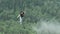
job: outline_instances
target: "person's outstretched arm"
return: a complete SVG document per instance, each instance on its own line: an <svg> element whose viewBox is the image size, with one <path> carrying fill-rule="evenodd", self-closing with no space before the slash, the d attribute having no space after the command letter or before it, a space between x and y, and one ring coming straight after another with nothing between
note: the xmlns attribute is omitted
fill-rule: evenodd
<svg viewBox="0 0 60 34"><path fill-rule="evenodd" d="M20 13L17 17L17 18L20 17Z"/></svg>

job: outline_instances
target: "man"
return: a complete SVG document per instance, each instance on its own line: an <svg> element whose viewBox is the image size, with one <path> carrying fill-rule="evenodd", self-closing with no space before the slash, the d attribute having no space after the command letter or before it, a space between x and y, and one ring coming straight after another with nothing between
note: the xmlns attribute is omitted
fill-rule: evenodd
<svg viewBox="0 0 60 34"><path fill-rule="evenodd" d="M24 12L22 10L19 15L18 14L17 19L19 16L20 20L20 24L22 24L22 19L24 16Z"/></svg>

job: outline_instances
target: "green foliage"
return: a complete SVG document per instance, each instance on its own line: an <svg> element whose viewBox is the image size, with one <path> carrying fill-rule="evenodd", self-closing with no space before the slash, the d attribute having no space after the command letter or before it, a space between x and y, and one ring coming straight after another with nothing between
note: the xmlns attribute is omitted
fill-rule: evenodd
<svg viewBox="0 0 60 34"><path fill-rule="evenodd" d="M0 0L0 34L36 34L36 32L32 30L32 24L33 26L35 22L36 23L41 20L47 20L48 21L52 19L57 19L55 20L60 21L60 0ZM25 13L25 15L23 21L23 25L20 25L18 21L20 19L17 19L17 17L19 13L22 9Z"/></svg>
<svg viewBox="0 0 60 34"><path fill-rule="evenodd" d="M0 32L6 34L31 34L35 32L33 31L31 26L28 24L23 24L21 25L15 21L11 20L7 20L9 21L3 21L5 22L0 21Z"/></svg>

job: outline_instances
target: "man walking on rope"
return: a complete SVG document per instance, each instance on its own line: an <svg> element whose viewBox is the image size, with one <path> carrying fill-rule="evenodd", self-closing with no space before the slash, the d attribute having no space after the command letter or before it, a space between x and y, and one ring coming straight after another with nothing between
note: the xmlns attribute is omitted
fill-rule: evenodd
<svg viewBox="0 0 60 34"><path fill-rule="evenodd" d="M18 14L17 19L19 16L20 20L20 24L22 24L22 19L24 16L24 12L22 10L19 15Z"/></svg>

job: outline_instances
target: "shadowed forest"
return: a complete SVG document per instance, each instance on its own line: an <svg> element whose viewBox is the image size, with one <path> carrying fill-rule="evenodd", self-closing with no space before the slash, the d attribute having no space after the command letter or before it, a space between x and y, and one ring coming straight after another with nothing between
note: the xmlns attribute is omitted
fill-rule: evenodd
<svg viewBox="0 0 60 34"><path fill-rule="evenodd" d="M60 34L60 0L0 0L0 34ZM21 24L19 23L19 19L17 17L21 10L23 10L25 12L23 20L23 22L22 23L24 24Z"/></svg>

